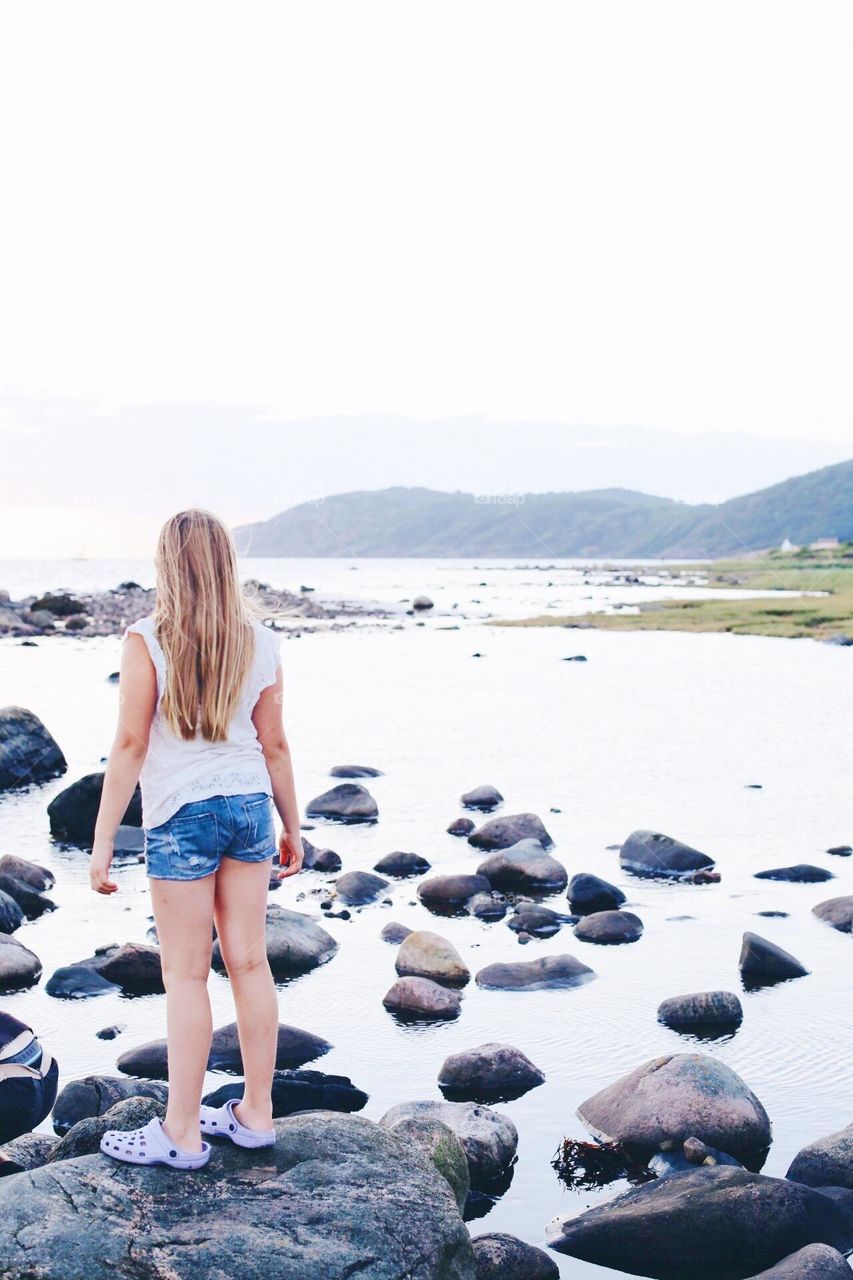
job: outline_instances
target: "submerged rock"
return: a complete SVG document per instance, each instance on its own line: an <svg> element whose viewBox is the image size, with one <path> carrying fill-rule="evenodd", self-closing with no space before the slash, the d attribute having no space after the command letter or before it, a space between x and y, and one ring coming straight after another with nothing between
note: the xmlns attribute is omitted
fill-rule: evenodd
<svg viewBox="0 0 853 1280"><path fill-rule="evenodd" d="M383 856L374 866L374 871L378 872L383 875L389 875L397 877L407 877L424 874L430 870L431 864L422 856L412 852L396 851Z"/></svg>
<svg viewBox="0 0 853 1280"><path fill-rule="evenodd" d="M365 788L355 783L342 783L310 801L306 809L307 818L320 818L350 824L375 822L378 818L378 807L375 800Z"/></svg>
<svg viewBox="0 0 853 1280"><path fill-rule="evenodd" d="M486 784L477 787L463 794L460 799L462 806L471 809L486 811L492 810L499 804L503 802L504 797L494 786Z"/></svg>
<svg viewBox="0 0 853 1280"><path fill-rule="evenodd" d="M278 979L315 968L331 959L337 951L339 944L328 932L307 915L284 908L276 904L268 904L266 912L266 937L267 955L274 977ZM226 971L218 938L213 944L212 957L212 967L219 972Z"/></svg>
<svg viewBox="0 0 853 1280"><path fill-rule="evenodd" d="M45 913L56 909L56 903L39 891L35 890L32 886L14 876L0 871L0 890L16 902L27 919L36 919Z"/></svg>
<svg viewBox="0 0 853 1280"><path fill-rule="evenodd" d="M505 891L522 890L520 891L550 893L564 889L569 878L563 864L546 852L538 840L524 839L513 845L493 853L478 866L477 874L485 877L494 889Z"/></svg>
<svg viewBox="0 0 853 1280"><path fill-rule="evenodd" d="M452 821L446 829L447 834L459 837L468 837L475 829L475 823L471 820L467 818L457 818Z"/></svg>
<svg viewBox="0 0 853 1280"><path fill-rule="evenodd" d="M753 1276L749 1280L850 1280L850 1266L839 1251L825 1244L812 1244L798 1251L759 1275Z"/></svg>
<svg viewBox="0 0 853 1280"><path fill-rule="evenodd" d="M746 932L743 937L742 948L739 963L744 982L757 985L773 983L807 975L808 971L796 958L774 943L751 932Z"/></svg>
<svg viewBox="0 0 853 1280"><path fill-rule="evenodd" d="M543 957L527 962L494 963L486 966L477 973L475 980L478 986L491 989L516 990L537 990L578 986L596 977L592 969L572 955L564 954Z"/></svg>
<svg viewBox="0 0 853 1280"><path fill-rule="evenodd" d="M401 923L394 921L390 921L382 929L380 935L383 941L390 943L399 945L412 932L411 928Z"/></svg>
<svg viewBox="0 0 853 1280"><path fill-rule="evenodd" d="M853 932L853 894L823 901L813 908L813 914L838 930L844 932Z"/></svg>
<svg viewBox="0 0 853 1280"><path fill-rule="evenodd" d="M476 1280L559 1280L559 1269L553 1260L542 1250L505 1233L489 1233L472 1238L476 1268Z"/></svg>
<svg viewBox="0 0 853 1280"><path fill-rule="evenodd" d="M502 894L495 892L491 893L478 893L468 900L466 906L469 913L482 920L493 921L503 919L506 914L508 907L507 898Z"/></svg>
<svg viewBox="0 0 853 1280"><path fill-rule="evenodd" d="M59 776L67 770L67 763L60 748L42 722L32 711L18 706L7 706L0 709L0 790L24 786Z"/></svg>
<svg viewBox="0 0 853 1280"><path fill-rule="evenodd" d="M0 873L13 878L26 884L39 893L43 893L52 888L56 882L53 873L46 868L14 855L6 854L0 858Z"/></svg>
<svg viewBox="0 0 853 1280"><path fill-rule="evenodd" d="M74 964L61 967L52 974L45 987L46 993L51 997L63 999L80 999L96 997L113 993L119 993L123 990L119 985L110 981L100 973L84 964Z"/></svg>
<svg viewBox="0 0 853 1280"><path fill-rule="evenodd" d="M737 994L725 991L711 991L688 994L669 998L660 1004L657 1014L658 1020L674 1030L701 1033L707 1030L731 1030L739 1026L743 1018L743 1009Z"/></svg>
<svg viewBox="0 0 853 1280"><path fill-rule="evenodd" d="M626 900L626 896L622 890L597 876L587 873L580 873L573 876L568 887L568 898L573 912L584 914L619 908Z"/></svg>
<svg viewBox="0 0 853 1280"><path fill-rule="evenodd" d="M103 986L95 980L84 978L80 971L87 971L120 988L124 994L137 996L164 993L160 952L158 947L135 943L127 943L120 946L115 944L99 948L94 955L66 966L56 972L49 982L49 994L71 997L80 995L99 994Z"/></svg>
<svg viewBox="0 0 853 1280"><path fill-rule="evenodd" d="M85 846L91 846L94 838L94 829L100 803L104 777L103 771L84 776L60 792L48 806L51 833L54 837ZM138 784L122 819L122 825L142 827L141 793Z"/></svg>
<svg viewBox="0 0 853 1280"><path fill-rule="evenodd" d="M695 873L714 868L714 861L710 857L667 835L646 830L635 830L621 846L620 863L625 869L639 876L658 878L690 879Z"/></svg>
<svg viewBox="0 0 853 1280"><path fill-rule="evenodd" d="M439 1121L449 1127L461 1140L467 1159L472 1189L487 1189L502 1180L516 1156L518 1133L512 1120L504 1113L480 1104L431 1101L414 1101L397 1104L384 1114L378 1124L393 1134L402 1121Z"/></svg>
<svg viewBox="0 0 853 1280"><path fill-rule="evenodd" d="M428 930L417 930L409 933L400 946L395 963L396 971L402 976L420 976L451 985L465 985L470 979L470 971L453 945L446 939Z"/></svg>
<svg viewBox="0 0 853 1280"><path fill-rule="evenodd" d="M274 1070L271 1094L274 1118L301 1111L316 1109L346 1112L360 1111L368 1102L368 1095L353 1085L350 1078L309 1069ZM204 1095L201 1101L206 1105L220 1107L231 1098L242 1098L245 1086L244 1080L224 1084Z"/></svg>
<svg viewBox="0 0 853 1280"><path fill-rule="evenodd" d="M459 993L428 978L417 976L405 976L397 979L383 998L382 1003L387 1010L402 1016L422 1017L434 1019L451 1019L457 1017L462 1009Z"/></svg>
<svg viewBox="0 0 853 1280"><path fill-rule="evenodd" d="M521 1051L512 1045L490 1042L472 1049L451 1054L446 1058L439 1071L439 1087L445 1095L456 1100L487 1102L517 1098L545 1081L545 1074Z"/></svg>
<svg viewBox="0 0 853 1280"><path fill-rule="evenodd" d="M584 941L604 945L617 945L638 941L643 932L643 924L639 917L630 912L613 910L596 912L583 917L574 927L574 935Z"/></svg>
<svg viewBox="0 0 853 1280"><path fill-rule="evenodd" d="M525 840L535 840L545 849L552 847L554 843L538 816L532 813L501 816L490 820L469 836L469 843L475 847L488 851L506 849Z"/></svg>
<svg viewBox="0 0 853 1280"><path fill-rule="evenodd" d="M279 1024L275 1065L279 1069L297 1067L328 1052L332 1047L329 1042L313 1033L285 1024ZM153 1040L124 1052L117 1061L117 1068L126 1074L157 1079L167 1079L167 1040ZM210 1071L224 1071L242 1074L243 1066L239 1042L237 1022L233 1022L214 1029L207 1067Z"/></svg>
<svg viewBox="0 0 853 1280"><path fill-rule="evenodd" d="M357 765L336 765L330 771L330 776L335 777L348 779L366 777L377 777L382 776L383 771L371 766Z"/></svg>
<svg viewBox="0 0 853 1280"><path fill-rule="evenodd" d="M539 904L523 903L516 907L515 912L508 922L508 927L516 933L527 933L535 937L546 938L555 935L565 922L576 922L578 917L559 913Z"/></svg>
<svg viewBox="0 0 853 1280"><path fill-rule="evenodd" d="M334 851L327 848L321 849L317 848L303 836L302 840L303 850L303 868L333 874L341 871L342 863L340 856Z"/></svg>
<svg viewBox="0 0 853 1280"><path fill-rule="evenodd" d="M38 956L15 939L0 931L0 993L10 992L34 985L41 976L42 966Z"/></svg>
<svg viewBox="0 0 853 1280"><path fill-rule="evenodd" d="M351 871L340 876L335 883L335 893L337 898L349 905L363 905L373 901L389 888L389 882L381 877L365 871Z"/></svg>
<svg viewBox="0 0 853 1280"><path fill-rule="evenodd" d="M827 869L807 864L798 864L793 866L770 869L755 874L755 878L800 883L812 883L824 881L834 878L833 873Z"/></svg>
<svg viewBox="0 0 853 1280"><path fill-rule="evenodd" d="M463 906L476 894L491 892L492 886L484 876L469 874L435 876L422 882L418 887L418 897L427 905L441 908Z"/></svg>
<svg viewBox="0 0 853 1280"><path fill-rule="evenodd" d="M801 1149L789 1167L786 1177L790 1180L816 1187L833 1186L853 1189L853 1123L844 1128L812 1143Z"/></svg>
<svg viewBox="0 0 853 1280"><path fill-rule="evenodd" d="M19 928L24 922L25 916L16 900L0 888L0 934L9 935Z"/></svg>

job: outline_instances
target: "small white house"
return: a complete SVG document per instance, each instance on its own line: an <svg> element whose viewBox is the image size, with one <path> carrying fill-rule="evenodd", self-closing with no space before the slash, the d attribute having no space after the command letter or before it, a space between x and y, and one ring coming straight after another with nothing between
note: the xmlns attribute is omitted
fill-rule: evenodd
<svg viewBox="0 0 853 1280"><path fill-rule="evenodd" d="M785 552L793 552L797 549L787 536L780 545L780 551Z"/></svg>
<svg viewBox="0 0 853 1280"><path fill-rule="evenodd" d="M838 548L840 544L838 538L834 537L825 537L813 541L809 546L809 550L832 550Z"/></svg>

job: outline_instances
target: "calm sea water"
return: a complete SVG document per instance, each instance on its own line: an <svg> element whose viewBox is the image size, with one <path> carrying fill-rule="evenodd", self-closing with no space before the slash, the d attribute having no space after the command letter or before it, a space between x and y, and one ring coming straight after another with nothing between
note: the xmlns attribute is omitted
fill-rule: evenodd
<svg viewBox="0 0 853 1280"><path fill-rule="evenodd" d="M277 586L314 585L319 593L392 604L426 591L437 603L436 613L419 626L400 609L403 630L371 626L301 636L283 643L287 720L302 805L330 785L329 767L342 762L368 763L386 771L369 785L381 809L375 827L317 829L311 839L339 850L345 869L368 868L392 849L416 850L442 872L474 870L481 856L444 832L465 789L491 781L505 794L504 813L533 810L542 816L570 873L589 870L619 884L646 925L644 937L632 946L600 949L564 933L521 947L506 924L432 917L417 901L412 881L392 885L393 907L374 905L326 925L342 945L330 964L279 987L280 1019L323 1035L335 1048L313 1066L349 1076L371 1096L364 1114L377 1120L395 1101L441 1097L435 1080L445 1055L492 1040L514 1043L546 1072L546 1084L504 1107L520 1130L518 1162L510 1189L472 1231L505 1230L542 1245L545 1223L625 1189L617 1183L600 1194L563 1189L549 1163L564 1135L586 1136L574 1109L592 1093L655 1055L696 1050L696 1043L657 1024L656 1008L665 996L723 987L740 993L746 1016L738 1034L700 1047L738 1070L770 1111L775 1137L764 1172L781 1176L800 1146L849 1122L851 1110L850 939L812 916L814 902L853 890L853 860L829 857L826 848L851 841L849 710L853 685L851 651L810 642L747 637L497 628L481 617L541 612L582 595L636 600L639 588L585 585L576 565L560 569L422 562L253 562L245 570ZM70 780L102 766L114 729L119 639L54 638L25 649L15 640L0 640L0 704L21 703L41 716L69 758L67 777L0 799L0 847L51 867L59 910L21 928L16 936L42 958L45 974L110 942L145 941L152 914L142 865L116 867L120 891L107 899L88 889L86 852L58 849L49 834L45 805ZM488 963L571 951L593 967L598 979L574 991L500 993L467 987L459 1020L427 1027L400 1027L380 1004L394 977L395 950L378 937L389 918L442 933L454 942L473 972ZM62 1084L87 1072L113 1073L123 1049L166 1034L164 997L107 997L72 1003L48 998L42 985L2 999L4 1007L33 1024L60 1062ZM673 886L623 876L613 846L639 826L668 832L715 856L723 879L717 886ZM0 584L15 594L63 585L76 589L152 580L142 564L90 562L35 566L0 565ZM812 971L808 977L750 994L741 989L737 964L743 930L755 930L793 952ZM826 866L838 877L825 885L758 882L755 871L799 861ZM323 878L308 871L274 891L273 900L313 913ZM234 1019L229 985L222 975L210 974L215 1026ZM612 1276L617 1273L558 1257L562 1277ZM96 1030L117 1021L127 1027L115 1041L97 1040ZM761 910L785 910L786 918L759 919ZM560 660L582 651L586 664ZM464 613L459 631L442 631ZM227 1077L209 1074L208 1088Z"/></svg>

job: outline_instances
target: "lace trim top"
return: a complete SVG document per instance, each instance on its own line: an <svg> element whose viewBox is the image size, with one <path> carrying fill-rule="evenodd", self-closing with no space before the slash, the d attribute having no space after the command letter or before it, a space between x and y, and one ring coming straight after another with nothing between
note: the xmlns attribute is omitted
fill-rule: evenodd
<svg viewBox="0 0 853 1280"><path fill-rule="evenodd" d="M281 635L257 621L253 621L256 638L254 657L225 742L210 743L199 734L193 739L184 739L175 734L162 716L161 707L167 672L166 656L156 637L152 615L148 615L127 627L122 638L134 631L143 637L155 669L157 681L157 704L151 726L148 750L140 775L144 829L149 829L163 824L186 803L219 795L233 795L260 792L271 796L272 788L262 748L251 718L262 689L276 682L280 656Z"/></svg>

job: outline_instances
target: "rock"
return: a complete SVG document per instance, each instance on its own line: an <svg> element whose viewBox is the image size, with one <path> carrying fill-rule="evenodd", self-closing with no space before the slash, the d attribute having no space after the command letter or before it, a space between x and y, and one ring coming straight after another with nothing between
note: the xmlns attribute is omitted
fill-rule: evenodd
<svg viewBox="0 0 853 1280"><path fill-rule="evenodd" d="M578 986L594 978L594 971L582 962L569 954L542 957L528 962L494 963L486 966L477 973L475 979L477 985L490 989L517 990L538 990Z"/></svg>
<svg viewBox="0 0 853 1280"><path fill-rule="evenodd" d="M0 874L11 877L26 884L38 893L42 893L52 888L56 882L52 873L46 868L14 855L8 854L0 857Z"/></svg>
<svg viewBox="0 0 853 1280"><path fill-rule="evenodd" d="M274 977L278 979L315 968L331 959L338 950L338 943L328 932L307 915L284 908L276 904L268 904L266 914L266 933L267 955ZM212 958L212 968L224 973L225 967L218 939L213 943Z"/></svg>
<svg viewBox="0 0 853 1280"><path fill-rule="evenodd" d="M227 1143L214 1143L209 1164L186 1179L164 1166L135 1167L96 1153L27 1173L25 1185L14 1178L1 1180L0 1209L5 1228L0 1238L0 1272L6 1280L20 1280L38 1274L56 1280L108 1280L133 1274L134 1280L189 1280L222 1274L225 1257L228 1280L258 1280L260 1259L265 1280L321 1280L358 1274L376 1280L473 1280L473 1250L451 1187L423 1154L364 1117L317 1111L275 1120L276 1145L263 1152L262 1178L258 1154Z"/></svg>
<svg viewBox="0 0 853 1280"><path fill-rule="evenodd" d="M479 919L487 921L494 921L502 919L505 915L508 908L507 901L504 895L497 893L478 893L468 900L466 906L469 913Z"/></svg>
<svg viewBox="0 0 853 1280"><path fill-rule="evenodd" d="M166 1084L151 1080L130 1080L120 1077L92 1075L70 1081L58 1094L52 1113L54 1131L62 1137L85 1118L101 1116L119 1103L131 1098L144 1097L154 1099L165 1108L168 1092Z"/></svg>
<svg viewBox="0 0 853 1280"><path fill-rule="evenodd" d="M132 1129L145 1124L155 1115L164 1117L166 1108L166 1100L149 1095L133 1094L115 1103L107 1110L97 1115L80 1119L70 1128L62 1139L52 1147L47 1159L48 1164L98 1152L101 1138L109 1128Z"/></svg>
<svg viewBox="0 0 853 1280"><path fill-rule="evenodd" d="M67 763L61 750L40 719L29 710L18 706L7 706L0 709L0 790L24 786L61 775L67 768Z"/></svg>
<svg viewBox="0 0 853 1280"><path fill-rule="evenodd" d="M559 1280L559 1269L552 1259L542 1250L505 1233L489 1233L472 1238L476 1269L476 1280Z"/></svg>
<svg viewBox="0 0 853 1280"><path fill-rule="evenodd" d="M4 1158L13 1161L22 1170L34 1169L46 1163L50 1152L60 1140L51 1134L31 1133L23 1134L0 1147L0 1161Z"/></svg>
<svg viewBox="0 0 853 1280"><path fill-rule="evenodd" d="M424 857L412 852L395 851L384 856L374 866L374 870L383 875L389 875L397 877L406 877L424 874L430 870L431 865Z"/></svg>
<svg viewBox="0 0 853 1280"><path fill-rule="evenodd" d="M484 811L493 810L498 804L502 803L504 798L500 792L493 786L486 784L477 787L463 794L460 800L461 805L466 808Z"/></svg>
<svg viewBox="0 0 853 1280"><path fill-rule="evenodd" d="M469 836L475 829L475 824L472 820L465 818L457 818L450 823L446 830L447 833L453 836Z"/></svg>
<svg viewBox="0 0 853 1280"><path fill-rule="evenodd" d="M848 933L853 931L853 895L849 895L826 900L818 904L812 909L814 914L837 930Z"/></svg>
<svg viewBox="0 0 853 1280"><path fill-rule="evenodd" d="M369 777L373 778L381 776L383 771L370 766L358 765L336 765L330 771L330 776L340 778L352 779L357 778Z"/></svg>
<svg viewBox="0 0 853 1280"><path fill-rule="evenodd" d="M335 889L336 897L349 905L363 905L373 901L381 895L389 886L389 882L381 877L365 871L351 871L340 876L335 883Z"/></svg>
<svg viewBox="0 0 853 1280"><path fill-rule="evenodd" d="M319 818L349 824L376 822L378 818L378 806L366 788L354 783L342 783L312 800L306 808L306 813L309 818Z"/></svg>
<svg viewBox="0 0 853 1280"><path fill-rule="evenodd" d="M466 904L468 900L478 893L490 893L492 888L490 883L484 876L467 874L436 876L422 882L418 887L418 896L425 905L438 908L457 907Z"/></svg>
<svg viewBox="0 0 853 1280"><path fill-rule="evenodd" d="M332 1047L330 1043L317 1035L286 1024L279 1024L275 1066L279 1069L297 1067L328 1052ZM157 1079L167 1079L167 1041L163 1039L149 1042L126 1051L117 1060L117 1068L126 1074ZM237 1023L233 1022L214 1029L207 1067L209 1071L223 1071L242 1074L243 1066L239 1043Z"/></svg>
<svg viewBox="0 0 853 1280"><path fill-rule="evenodd" d="M114 1024L100 1029L95 1033L97 1038L105 1040L111 1040L117 1038L126 1028L126 1024Z"/></svg>
<svg viewBox="0 0 853 1280"><path fill-rule="evenodd" d="M85 612L85 606L76 598L65 592L48 592L44 596L33 601L30 607L32 612L45 611L57 617L68 617Z"/></svg>
<svg viewBox="0 0 853 1280"><path fill-rule="evenodd" d="M839 1251L825 1244L811 1244L791 1255L776 1265L751 1278L751 1280L850 1280L850 1267Z"/></svg>
<svg viewBox="0 0 853 1280"><path fill-rule="evenodd" d="M25 988L34 985L42 975L42 966L38 957L21 943L0 931L0 993L5 993Z"/></svg>
<svg viewBox="0 0 853 1280"><path fill-rule="evenodd" d="M447 1181L454 1193L461 1214L465 1207L470 1189L470 1176L467 1157L461 1139L445 1124L438 1120L430 1120L419 1116L397 1121L393 1130L394 1136L401 1142L423 1153Z"/></svg>
<svg viewBox="0 0 853 1280"><path fill-rule="evenodd" d="M400 944L413 931L409 927L398 922L387 922L381 931L380 935L383 941L395 944Z"/></svg>
<svg viewBox="0 0 853 1280"><path fill-rule="evenodd" d="M475 847L488 851L507 849L523 840L531 839L537 841L545 849L553 847L553 841L538 816L532 813L512 814L491 819L469 836L469 843Z"/></svg>
<svg viewBox="0 0 853 1280"><path fill-rule="evenodd" d="M671 1143L682 1144L687 1138L694 1137L739 1158L755 1157L766 1150L772 1140L769 1116L755 1095L732 1069L717 1059L697 1054L673 1054L650 1060L583 1102L577 1113L597 1139L656 1149Z"/></svg>
<svg viewBox="0 0 853 1280"><path fill-rule="evenodd" d="M586 662L587 658L585 655L579 654L565 657L561 660L568 662Z"/></svg>
<svg viewBox="0 0 853 1280"><path fill-rule="evenodd" d="M686 1172L691 1172L698 1166L712 1167L718 1165L725 1165L742 1168L741 1164L735 1157L711 1147L697 1139L691 1138L684 1143L682 1150L662 1151L655 1154L648 1162L648 1168L660 1178Z"/></svg>
<svg viewBox="0 0 853 1280"><path fill-rule="evenodd" d="M434 607L433 602L430 598L424 595L417 595L412 603L412 608L417 611L429 610Z"/></svg>
<svg viewBox="0 0 853 1280"><path fill-rule="evenodd" d="M76 964L61 967L52 974L45 987L46 993L52 997L62 999L81 999L116 993L121 993L122 989L119 985L110 981L97 971L83 964Z"/></svg>
<svg viewBox="0 0 853 1280"><path fill-rule="evenodd" d="M742 1167L739 1162L732 1156L715 1148L710 1147L697 1138L691 1137L683 1143L683 1154L688 1163L695 1166L706 1164L725 1164Z"/></svg>
<svg viewBox="0 0 853 1280"><path fill-rule="evenodd" d="M589 873L579 873L572 877L568 887L568 897L572 911L581 914L593 913L619 908L626 900L626 895L619 888L600 878Z"/></svg>
<svg viewBox="0 0 853 1280"><path fill-rule="evenodd" d="M381 1001L385 1008L398 1015L439 1019L448 1019L458 1017L461 1009L460 997L458 993L427 978L415 976L407 976L397 979Z"/></svg>
<svg viewBox="0 0 853 1280"><path fill-rule="evenodd" d="M36 919L46 912L56 910L56 904L50 899L39 892L23 881L0 871L0 890L14 900L18 905L27 919Z"/></svg>
<svg viewBox="0 0 853 1280"><path fill-rule="evenodd" d="M331 849L317 849L306 838L302 836L303 854L303 869L310 869L328 873L336 873L341 870L342 864L340 856Z"/></svg>
<svg viewBox="0 0 853 1280"><path fill-rule="evenodd" d="M771 869L756 873L754 878L801 883L814 883L828 880L834 877L832 872L823 868L808 864L798 864L793 866Z"/></svg>
<svg viewBox="0 0 853 1280"><path fill-rule="evenodd" d="M274 1071L272 1086L272 1104L274 1117L292 1114L298 1111L318 1109L351 1113L361 1110L368 1102L368 1094L354 1086L348 1077L324 1073L316 1070L287 1069ZM245 1081L225 1083L202 1097L204 1105L221 1106L231 1098L242 1098Z"/></svg>
<svg viewBox="0 0 853 1280"><path fill-rule="evenodd" d="M552 936L558 932L563 923L576 921L577 917L561 914L539 904L523 903L516 907L515 912L508 922L508 927L516 933L527 933L535 937L546 938Z"/></svg>
<svg viewBox="0 0 853 1280"><path fill-rule="evenodd" d="M620 862L623 868L636 875L643 877L688 879L697 871L713 869L714 863L711 858L669 836L646 830L637 830L630 835L621 847Z"/></svg>
<svg viewBox="0 0 853 1280"><path fill-rule="evenodd" d="M93 956L67 967L88 969L121 988L126 995L145 995L162 993L164 989L160 953L158 947L135 943L127 943L121 946L115 945L99 948Z"/></svg>
<svg viewBox="0 0 853 1280"><path fill-rule="evenodd" d="M472 1049L449 1055L440 1068L438 1082L443 1093L454 1100L483 1102L502 1101L519 1097L545 1081L544 1073L521 1051L512 1045L490 1042Z"/></svg>
<svg viewBox="0 0 853 1280"><path fill-rule="evenodd" d="M56 838L91 847L94 837L94 829L99 807L104 776L103 771L86 775L59 793L48 806L51 833ZM142 827L141 794L138 785L122 819L124 825Z"/></svg>
<svg viewBox="0 0 853 1280"><path fill-rule="evenodd" d="M735 1029L741 1024L743 1017L742 1005L737 995L726 991L708 991L678 996L667 999L658 1006L657 1019L675 1031L686 1031L698 1034L712 1030L722 1031Z"/></svg>
<svg viewBox="0 0 853 1280"><path fill-rule="evenodd" d="M643 934L643 924L639 917L631 912L613 910L597 912L584 916L574 927L574 935L584 941L605 945L615 945L636 942Z"/></svg>
<svg viewBox="0 0 853 1280"><path fill-rule="evenodd" d="M853 846L847 845L838 845L827 849L826 852L831 855L845 857L853 856Z"/></svg>
<svg viewBox="0 0 853 1280"><path fill-rule="evenodd" d="M0 934L9 935L19 928L25 920L25 916L16 900L0 888Z"/></svg>
<svg viewBox="0 0 853 1280"><path fill-rule="evenodd" d="M797 959L777 945L751 932L744 933L739 964L744 981L756 984L767 984L807 975L808 971Z"/></svg>
<svg viewBox="0 0 853 1280"><path fill-rule="evenodd" d="M568 879L565 867L542 848L538 840L524 839L513 845L493 853L478 866L477 874L485 877L495 890L551 893L566 887Z"/></svg>
<svg viewBox="0 0 853 1280"><path fill-rule="evenodd" d="M821 1242L844 1248L851 1235L850 1215L821 1193L780 1179L770 1178L735 1167L713 1167L644 1184L608 1203L589 1210L572 1219L555 1219L546 1230L547 1244L560 1252L607 1267L664 1280L713 1280L749 1276L809 1243Z"/></svg>
<svg viewBox="0 0 853 1280"><path fill-rule="evenodd" d="M826 1137L819 1139L800 1150L788 1170L786 1177L790 1180L815 1187L832 1186L853 1189L853 1124Z"/></svg>
<svg viewBox="0 0 853 1280"><path fill-rule="evenodd" d="M467 1159L472 1189L485 1190L501 1182L515 1159L518 1141L518 1133L512 1120L504 1113L479 1104L430 1101L412 1101L394 1105L379 1121L380 1126L393 1134L400 1121L439 1121L445 1124L461 1139Z"/></svg>
<svg viewBox="0 0 853 1280"><path fill-rule="evenodd" d="M465 985L470 979L470 971L451 942L428 930L417 930L409 933L400 946L395 963L396 971L402 976L418 976L449 985Z"/></svg>

